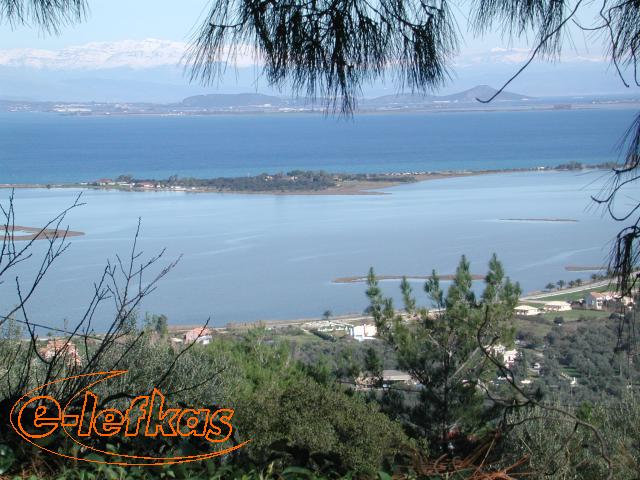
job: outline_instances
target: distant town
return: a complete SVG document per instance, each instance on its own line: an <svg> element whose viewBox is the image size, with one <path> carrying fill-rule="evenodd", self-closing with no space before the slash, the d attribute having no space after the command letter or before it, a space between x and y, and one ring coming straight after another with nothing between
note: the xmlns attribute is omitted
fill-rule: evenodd
<svg viewBox="0 0 640 480"><path fill-rule="evenodd" d="M213 94L192 96L175 103L110 102L75 102L0 100L0 111L11 112L46 112L64 115L87 116L95 115L174 116L229 114L244 114L323 113L334 104L331 99L321 98L313 100L302 98L281 97L256 93L237 94ZM359 99L356 108L359 113L388 113L421 112L553 110L638 107L640 96L584 96L537 98L506 91L501 92L490 104L481 103L497 94L497 90L489 86L482 85L451 95L401 94Z"/></svg>

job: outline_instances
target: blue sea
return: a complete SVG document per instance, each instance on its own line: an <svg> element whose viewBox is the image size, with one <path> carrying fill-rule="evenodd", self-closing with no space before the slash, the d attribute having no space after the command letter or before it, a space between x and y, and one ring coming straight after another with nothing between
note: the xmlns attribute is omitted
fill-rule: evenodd
<svg viewBox="0 0 640 480"><path fill-rule="evenodd" d="M30 113L6 113L0 115L0 183L30 183L83 182L127 173L142 178L166 178L171 175L202 177L255 175L264 172L273 173L298 169L338 172L388 172L475 169L499 169L556 165L572 161L599 163L617 159L616 146L634 118L635 110L599 110L361 115L348 120L309 114L164 117L85 117Z"/></svg>
<svg viewBox="0 0 640 480"><path fill-rule="evenodd" d="M619 225L595 209L590 197L599 194L606 185L607 172L594 170L581 172L522 172L435 180L385 189L382 195L350 196L288 196L169 192L81 191L85 205L69 213L64 224L87 235L72 238L69 250L57 261L27 308L32 320L51 326L71 325L80 318L108 258L127 257L139 218L143 219L139 245L146 258L166 249L162 264L183 255L179 263L141 307L139 312L165 313L173 324L196 324L211 317L213 325L269 319L319 318L327 308L336 314L361 312L367 305L364 284L333 284L336 277L365 275L372 265L380 275L428 275L434 268L443 274L453 273L462 253L470 258L473 273L484 274L491 254L497 253L510 277L520 282L524 292L543 288L548 282L589 277L593 272L568 272L567 265L604 265ZM124 173L157 177L172 174L204 176L245 174L303 168L337 171L390 171L527 167L577 161L588 163L615 160L615 145L635 113L628 110L363 116L348 122L311 116L148 118L66 117L16 114L0 116L0 183L84 180ZM17 189L16 194L16 224L38 227L71 203L80 189ZM13 279L0 285L0 304L5 310L16 302ZM20 281L28 282L36 269L35 257L19 266ZM96 331L105 327L110 317L111 303L97 311ZM571 222L512 222L505 219L519 219L575 219ZM398 298L398 281L382 282L385 292ZM640 198L640 189L633 187L626 199ZM412 282L423 304L422 282ZM0 190L0 201L5 205L9 190ZM37 254L45 245L36 242Z"/></svg>

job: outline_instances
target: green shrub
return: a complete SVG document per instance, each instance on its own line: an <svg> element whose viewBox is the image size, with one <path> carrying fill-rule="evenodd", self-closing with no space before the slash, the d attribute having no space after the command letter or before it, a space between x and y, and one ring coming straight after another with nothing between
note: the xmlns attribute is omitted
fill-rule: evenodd
<svg viewBox="0 0 640 480"><path fill-rule="evenodd" d="M400 426L358 397L350 396L331 385L322 385L308 378L301 377L282 385L274 384L268 385L239 402L237 409L238 428L252 440L245 450L253 462L260 464L276 459L286 464L312 467L318 471L343 473L350 471L366 474L373 474L388 460L392 460L405 439Z"/></svg>

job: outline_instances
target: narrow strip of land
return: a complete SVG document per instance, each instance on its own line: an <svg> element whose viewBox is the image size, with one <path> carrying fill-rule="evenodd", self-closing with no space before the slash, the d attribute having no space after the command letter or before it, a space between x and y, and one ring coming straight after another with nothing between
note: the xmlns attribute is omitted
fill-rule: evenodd
<svg viewBox="0 0 640 480"><path fill-rule="evenodd" d="M421 171L382 173L330 173L322 171L309 171L295 170L285 173L265 174L243 177L198 178L173 176L165 179L136 178L131 175L120 175L114 179L108 178L78 182L44 184L40 183L14 183L0 184L0 188L73 188L113 190L132 192L176 192L199 193L230 193L280 195L376 195L389 194L379 190L400 185L425 181L461 177L494 174L551 171L580 171L584 169L598 169L611 168L612 164L584 165L577 163L553 167L444 171ZM551 218L511 218L500 221L545 222L577 222L573 219Z"/></svg>
<svg viewBox="0 0 640 480"><path fill-rule="evenodd" d="M603 265L587 265L583 266L579 265L567 265L566 267L565 265L565 270L575 272L594 271L598 272L607 270L607 267Z"/></svg>
<svg viewBox="0 0 640 480"><path fill-rule="evenodd" d="M16 225L14 226L0 226L0 235L4 236L7 231L10 232L11 238L15 241L42 240L65 237L75 237L84 235L84 232L68 230L46 229L35 227L20 226ZM23 232L23 234L16 234L16 232Z"/></svg>
<svg viewBox="0 0 640 480"><path fill-rule="evenodd" d="M612 278L608 278L600 281L592 282L575 287L562 289L550 292L541 292L527 295L520 298L520 301L527 301L544 299L549 297L560 296L568 294L591 290L601 287L611 286L614 281Z"/></svg>

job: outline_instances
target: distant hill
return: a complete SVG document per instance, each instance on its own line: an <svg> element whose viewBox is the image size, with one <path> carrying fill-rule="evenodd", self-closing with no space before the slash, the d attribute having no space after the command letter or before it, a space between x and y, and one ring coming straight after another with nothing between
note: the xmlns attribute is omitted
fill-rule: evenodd
<svg viewBox="0 0 640 480"><path fill-rule="evenodd" d="M272 96L254 93L241 93L239 94L212 94L192 96L186 98L177 105L185 107L211 109L235 107L261 107L270 106L274 107L285 106L289 104L291 100L281 97Z"/></svg>
<svg viewBox="0 0 640 480"><path fill-rule="evenodd" d="M426 106L441 103L470 103L478 105L477 98L484 99L488 99L498 91L496 89L486 85L479 85L467 90L453 94L441 96L436 95L408 94L389 95L361 100L359 104L363 107L375 108L392 107L399 107L403 106L412 107ZM503 91L494 101L520 101L533 99L533 97L507 91Z"/></svg>
<svg viewBox="0 0 640 480"><path fill-rule="evenodd" d="M487 85L479 85L468 90L447 96L437 97L439 100L448 101L471 102L475 102L477 98L482 99L487 99L494 95L497 91L496 89ZM502 91L495 99L499 101L511 101L528 100L534 98L523 95L506 91Z"/></svg>
<svg viewBox="0 0 640 480"><path fill-rule="evenodd" d="M318 99L313 105L304 99L289 98L266 95L255 93L243 93L239 94L214 94L191 96L186 98L181 102L172 106L181 108L211 110L228 109L236 109L295 108L309 107L315 105L320 108L324 105L323 99ZM412 108L442 103L473 103L479 106L476 98L486 99L491 97L498 90L486 85L480 85L465 91L445 96L412 94L389 95L359 100L359 106L363 109L393 108L406 107ZM533 98L521 94L504 91L497 97L495 101L515 101L528 100Z"/></svg>
<svg viewBox="0 0 640 480"><path fill-rule="evenodd" d="M325 97L315 99L282 97L257 93L238 93L236 94L205 94L185 97L182 101L174 103L110 102L69 102L0 100L0 111L48 111L68 115L103 115L107 114L130 115L164 115L169 114L202 115L229 113L264 113L323 112L329 103ZM476 111L502 109L556 108L557 100L531 97L516 93L504 91L489 105L478 102L476 98L489 99L497 90L487 85L480 85L464 91L447 95L400 94L358 99L357 108L360 112L456 111Z"/></svg>

